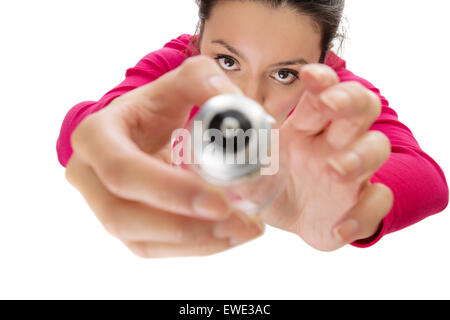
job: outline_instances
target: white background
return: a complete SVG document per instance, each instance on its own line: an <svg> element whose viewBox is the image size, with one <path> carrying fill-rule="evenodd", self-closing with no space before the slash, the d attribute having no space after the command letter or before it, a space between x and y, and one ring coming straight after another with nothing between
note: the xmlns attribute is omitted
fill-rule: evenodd
<svg viewBox="0 0 450 320"><path fill-rule="evenodd" d="M149 260L138 258L105 231L78 193L64 178L64 168L57 162L56 141L64 116L73 105L84 100L96 100L124 79L125 71L145 55L184 33L193 33L197 22L196 7L193 0L138 1L88 0L68 1L23 1L0 1L0 86L2 110L0 121L1 156L0 247L0 298L76 298L215 299L388 298L450 298L449 217L447 210L402 231L386 236L372 248L360 249L349 246L331 253L322 253L311 248L294 235L269 227L263 237L236 249L208 257ZM374 83L388 99L400 118L413 132L422 148L437 161L446 173L450 174L449 129L449 80L448 2L442 0L424 1L386 0L347 0L348 38L343 55L350 70Z"/></svg>

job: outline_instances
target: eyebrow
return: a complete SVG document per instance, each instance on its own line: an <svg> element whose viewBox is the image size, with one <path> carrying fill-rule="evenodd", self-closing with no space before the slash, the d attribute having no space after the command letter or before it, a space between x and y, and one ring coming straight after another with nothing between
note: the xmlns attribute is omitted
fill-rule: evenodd
<svg viewBox="0 0 450 320"><path fill-rule="evenodd" d="M219 39L220 40L213 40L211 43L221 44L223 46L232 53L236 55L246 61L248 61L247 60L244 55L239 52L239 51L223 40ZM296 65L300 64L305 65L310 63L303 58L299 58L301 59L296 59L294 60L281 62L270 65L270 67L286 66L291 65Z"/></svg>

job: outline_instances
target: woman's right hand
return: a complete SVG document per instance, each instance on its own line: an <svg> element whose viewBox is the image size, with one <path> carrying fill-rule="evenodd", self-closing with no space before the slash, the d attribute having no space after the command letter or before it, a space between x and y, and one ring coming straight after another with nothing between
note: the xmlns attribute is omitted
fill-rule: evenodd
<svg viewBox="0 0 450 320"><path fill-rule="evenodd" d="M84 119L73 132L71 138L73 153L66 167L66 178L82 195L108 232L119 239L135 254L142 257L198 256L216 253L250 240L261 235L265 227L258 216L248 216L241 212L231 211L223 195L190 172L171 165L171 135L174 130L184 127L192 106L201 105L213 96L224 93L242 93L226 76L213 59L203 56L188 58L180 67L165 74L155 81L131 91L113 100L108 106ZM213 76L216 81L209 81Z"/></svg>

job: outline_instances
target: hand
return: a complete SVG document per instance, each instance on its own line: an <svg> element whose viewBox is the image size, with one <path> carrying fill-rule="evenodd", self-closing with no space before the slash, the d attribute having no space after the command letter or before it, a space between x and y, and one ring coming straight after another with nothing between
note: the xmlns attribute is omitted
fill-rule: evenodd
<svg viewBox="0 0 450 320"><path fill-rule="evenodd" d="M143 257L159 257L213 254L253 239L263 233L264 225L258 217L249 217L237 211L231 211L222 194L204 183L190 172L170 165L170 142L172 131L185 126L192 105L201 105L211 97L224 93L242 93L229 80L213 59L201 56L188 59L178 68L167 73L155 81L125 94L114 100L105 108L85 118L71 135L73 154L66 168L66 179L80 191L89 205L108 232L119 239L134 253ZM215 87L206 81L216 75Z"/></svg>
<svg viewBox="0 0 450 320"><path fill-rule="evenodd" d="M339 78L333 70L325 65L314 64L305 66L301 74L304 91L296 109L283 125L280 131L280 148L288 148L288 172L289 178L285 189L275 203L262 213L263 220L270 225L290 231L298 235L313 247L323 251L331 251L356 240L368 238L376 233L384 216L390 211L393 203L393 195L391 190L383 184L370 184L370 178L389 157L391 150L390 141L381 131L368 131L381 112L380 98L357 82L347 82L339 83Z"/></svg>

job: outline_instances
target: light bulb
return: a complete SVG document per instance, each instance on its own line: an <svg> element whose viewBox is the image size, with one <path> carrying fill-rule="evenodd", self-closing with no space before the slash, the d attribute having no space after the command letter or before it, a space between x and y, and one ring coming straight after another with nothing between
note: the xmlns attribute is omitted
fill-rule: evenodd
<svg viewBox="0 0 450 320"><path fill-rule="evenodd" d="M276 122L263 108L259 103L247 97L233 94L221 94L210 99L202 105L198 113L188 124L182 138L177 137L177 145L173 148L175 153L182 151L182 161L176 160L176 164L193 172L210 184L221 188L232 206L248 214L257 214L273 202L281 192L286 182L284 167L285 155L284 150L280 150L279 135L279 129ZM172 153L172 162L175 157ZM180 157L180 153L174 155Z"/></svg>

